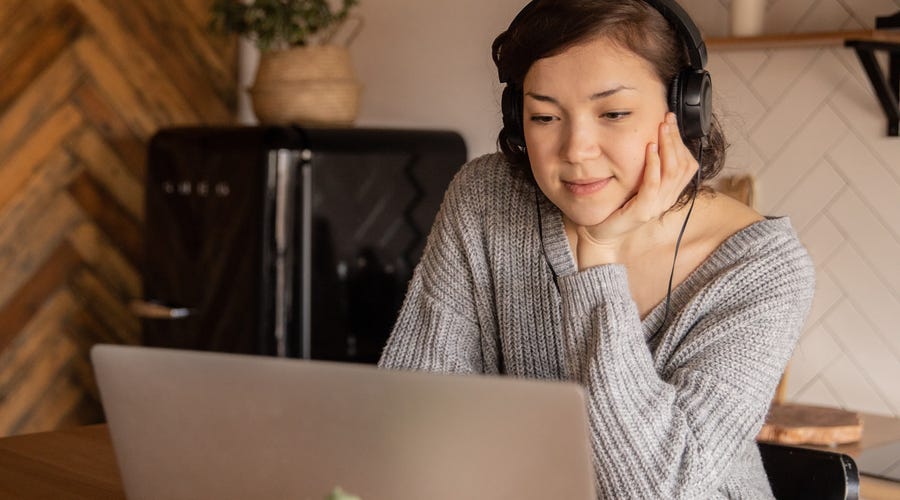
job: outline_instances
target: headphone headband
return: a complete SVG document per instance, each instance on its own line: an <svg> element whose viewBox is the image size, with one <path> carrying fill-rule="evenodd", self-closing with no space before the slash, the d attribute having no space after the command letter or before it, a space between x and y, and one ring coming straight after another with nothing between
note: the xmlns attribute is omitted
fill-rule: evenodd
<svg viewBox="0 0 900 500"><path fill-rule="evenodd" d="M687 49L690 67L696 70L703 70L707 62L707 48L699 30L691 18L678 3L673 0L641 0L646 4L658 11L676 30ZM514 18L507 29L506 34L527 14L534 9L539 0L532 0L526 4ZM499 60L503 42L498 37L492 48L492 54L495 64L499 67ZM499 77L501 83L508 83L508 77L501 73Z"/></svg>
<svg viewBox="0 0 900 500"><path fill-rule="evenodd" d="M642 0L662 14L677 31L687 48L691 68L697 70L701 70L705 68L707 61L707 49L705 43L699 30L691 18L677 2L673 0Z"/></svg>

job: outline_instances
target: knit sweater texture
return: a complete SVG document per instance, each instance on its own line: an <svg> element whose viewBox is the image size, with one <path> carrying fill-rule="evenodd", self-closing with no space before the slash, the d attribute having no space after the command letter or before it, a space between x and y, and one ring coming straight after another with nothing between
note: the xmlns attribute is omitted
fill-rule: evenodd
<svg viewBox="0 0 900 500"><path fill-rule="evenodd" d="M383 368L462 373L506 374L514 377L574 381L585 387L598 498L619 499L772 498L755 439L811 305L815 281L813 264L787 218L768 218L748 226L728 238L673 291L664 325L665 300L642 319L630 292L625 266L613 263L578 271L565 233L561 212L526 180L514 175L501 155L495 154L474 159L460 170L446 194L380 363ZM559 277L555 285L550 265Z"/></svg>

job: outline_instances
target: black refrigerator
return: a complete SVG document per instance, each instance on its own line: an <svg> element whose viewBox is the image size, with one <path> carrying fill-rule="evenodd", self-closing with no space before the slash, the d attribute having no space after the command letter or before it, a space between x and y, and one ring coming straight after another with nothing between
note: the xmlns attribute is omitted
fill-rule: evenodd
<svg viewBox="0 0 900 500"><path fill-rule="evenodd" d="M145 229L145 254L142 269L144 299L133 302L132 309L141 319L143 344L152 346L366 363L376 362L398 313L406 288L448 184L467 156L465 143L457 133L446 131L370 129L310 129L294 127L190 127L159 130L148 147Z"/></svg>

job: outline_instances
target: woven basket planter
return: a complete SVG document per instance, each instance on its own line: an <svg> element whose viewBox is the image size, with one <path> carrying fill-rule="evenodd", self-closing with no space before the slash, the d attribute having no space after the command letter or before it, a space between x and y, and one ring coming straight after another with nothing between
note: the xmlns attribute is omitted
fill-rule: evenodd
<svg viewBox="0 0 900 500"><path fill-rule="evenodd" d="M321 127L342 127L351 126L358 115L361 87L354 74L348 48L334 45L296 47L288 50L264 53L261 57L254 85L249 89L255 113L261 124L292 124Z"/></svg>

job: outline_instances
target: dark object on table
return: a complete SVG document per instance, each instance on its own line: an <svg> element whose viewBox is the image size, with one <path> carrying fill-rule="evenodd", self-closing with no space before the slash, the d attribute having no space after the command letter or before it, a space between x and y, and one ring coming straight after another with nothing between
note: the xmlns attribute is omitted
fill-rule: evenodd
<svg viewBox="0 0 900 500"><path fill-rule="evenodd" d="M850 456L840 453L796 447L764 443L760 443L759 447L765 469L775 497L779 500L793 499L840 500L844 499L855 500L859 498L859 475L855 462Z"/></svg>

